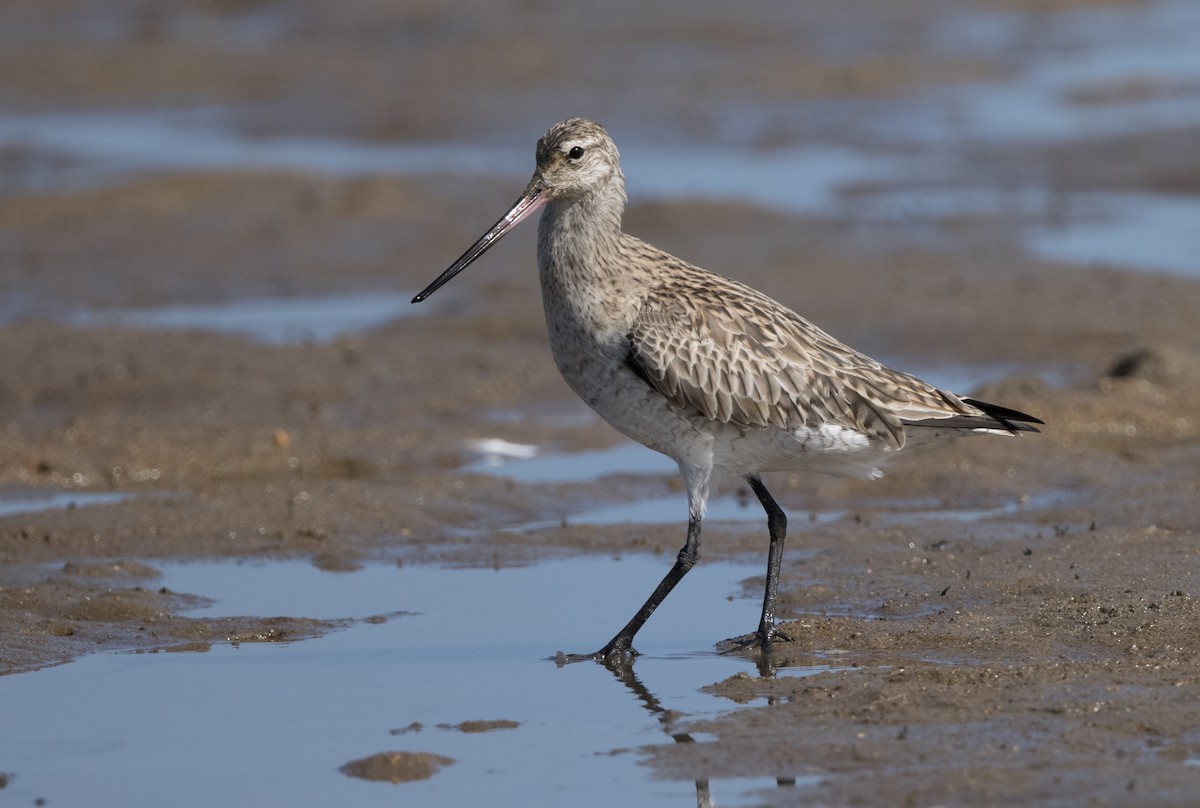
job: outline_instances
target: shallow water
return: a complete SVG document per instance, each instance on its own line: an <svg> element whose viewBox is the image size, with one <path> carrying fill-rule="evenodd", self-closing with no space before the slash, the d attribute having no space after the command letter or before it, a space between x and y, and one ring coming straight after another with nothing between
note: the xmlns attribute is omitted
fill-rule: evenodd
<svg viewBox="0 0 1200 808"><path fill-rule="evenodd" d="M735 199L793 213L919 223L964 213L1018 215L1030 223L1023 232L1024 245L1039 258L1086 264L1109 264L1194 275L1200 272L1195 222L1200 200L1194 195L1068 193L1044 183L1008 188L964 177L961 146L974 142L1022 146L1194 126L1200 122L1200 3L1170 0L1153 4L1039 15L1040 36L1029 46L1028 15L1009 12L948 14L928 45L941 53L984 54L1012 68L1011 77L955 84L876 101L858 99L744 107L731 103L725 112L732 135L719 145L674 138L667 144L646 132L618 131L631 199ZM385 143L329 137L251 136L240 131L236 109L197 108L131 113L99 111L0 115L0 147L32 150L19 184L39 190L114 182L136 172L190 169L296 169L342 175L396 174L507 177L518 185L530 172L532 143ZM821 122L822 139L770 149L753 147L764 131L805 130L810 118ZM930 178L942 178L945 186L930 190Z"/></svg>
<svg viewBox="0 0 1200 808"><path fill-rule="evenodd" d="M738 200L799 214L837 213L855 218L912 222L968 213L1050 216L1054 223L1029 226L1025 231L1026 246L1039 257L1087 264L1104 263L1189 274L1200 273L1194 223L1200 200L1185 194L1062 194L1046 188L910 188L914 161L840 147L808 146L770 151L676 145L668 160L651 148L623 143L624 169L631 178L631 198ZM0 116L0 146L29 146L88 161L65 169L58 166L36 185L49 187L107 182L133 172L164 169L295 168L350 175L389 173L420 175L447 173L523 177L530 159L523 151L446 144L378 144L351 141L279 138L250 139L223 125L191 123L194 113ZM308 324L295 318L316 313L320 298L254 301L267 321L261 326L248 324L249 309L178 305L160 310L77 314L85 322L117 316L123 321L170 327L201 327L252 333L268 332L267 341L282 341L272 333L285 328L283 342ZM379 296L343 295L349 305L369 307L368 317L398 317L408 299L394 294ZM861 184L887 186L881 191L842 193ZM324 325L318 318L310 329L347 330L343 324ZM705 171L679 171L684 165L705 165ZM186 151L177 147L181 137L194 146ZM997 92L983 87L981 95Z"/></svg>
<svg viewBox="0 0 1200 808"><path fill-rule="evenodd" d="M161 170L257 168L306 170L345 176L381 174L495 176L525 179L531 169L531 147L500 147L451 143L385 144L333 138L247 137L216 109L143 113L0 114L0 146L21 147L84 161L80 164L48 164L46 174L27 178L35 188L103 184L132 173ZM651 149L629 149L623 156L624 171L635 178L635 195L641 198L689 198L732 199L774 206L797 213L817 213L832 206L842 185L901 176L904 163L843 147L819 145L767 152L676 144L668 161ZM705 165L703 172L679 172L679 165Z"/></svg>
<svg viewBox="0 0 1200 808"><path fill-rule="evenodd" d="M1107 193L1103 194L1072 195L1063 201L1063 214L1068 218L1064 224L1039 226L1028 229L1028 245L1034 253L1046 259L1086 265L1109 266L1140 266L1148 269L1200 277L1200 196L1139 193Z"/></svg>
<svg viewBox="0 0 1200 808"><path fill-rule="evenodd" d="M1160 2L1100 8L1090 7L1036 18L1043 29L1039 48L1031 54L1019 46L1026 33L1020 29L1031 21L1024 15L1004 12L947 16L938 41L939 48L964 52L990 52L1007 58L1018 69L1011 80L946 87L913 102L896 122L900 134L914 134L923 139L948 143L964 139L1012 141L1058 140L1128 134L1159 128L1200 124L1200 55L1195 38L1200 28L1200 6L1190 0L1167 0ZM1133 80L1152 90L1124 97L1103 95ZM1079 99L1085 93L1095 93L1104 101L1090 104Z"/></svg>
<svg viewBox="0 0 1200 808"><path fill-rule="evenodd" d="M680 524L681 538L688 519L687 495L680 493L631 501L598 505L559 519L541 520L514 527L510 530L523 531L541 529L561 525ZM704 521L709 524L720 522L763 522L765 532L765 517L761 506L755 498L744 499L731 495L709 497ZM846 515L839 511L824 511L810 515L813 522L828 522Z"/></svg>
<svg viewBox="0 0 1200 808"><path fill-rule="evenodd" d="M894 500L860 500L852 502L816 503L813 509L784 508L795 518L803 517L808 525L827 524L849 518L867 519L874 525L910 525L916 522L942 520L964 523L1006 518L1059 504L1072 497L1068 492L1050 491L1031 499L988 497L950 505L939 500L898 501ZM687 496L679 494L595 506L559 519L547 519L515 526L505 530L522 531L542 529L563 525L674 524L687 525ZM707 504L705 523L736 522L762 523L765 536L765 515L756 499L726 495L711 497Z"/></svg>
<svg viewBox="0 0 1200 808"><path fill-rule="evenodd" d="M307 297L236 299L220 303L170 305L152 308L77 312L68 318L72 324L83 326L114 326L153 329L201 330L246 335L257 341L277 345L330 341L345 334L372 328L416 312L410 304L411 294L376 291Z"/></svg>
<svg viewBox="0 0 1200 808"><path fill-rule="evenodd" d="M567 453L545 452L533 445L511 443L508 455L490 454L465 467L466 471L503 477L526 484L594 482L611 475L677 476L678 470L670 459L628 440L610 448ZM793 502L784 506L796 518L804 516L808 524L826 524L848 518L865 518L878 525L899 525L931 520L945 520L964 523L1008 518L1059 505L1075 497L1071 491L1049 490L1030 498L979 496L951 504L938 498L898 499L814 500L808 508L797 508ZM685 492L661 493L657 486L651 495L635 500L599 504L555 518L547 518L503 528L507 531L526 531L544 529L562 525L687 524L687 501ZM707 504L705 523L728 522L766 523L764 514L755 497L723 494L710 497ZM1030 526L1022 519L1014 527L1023 531Z"/></svg>
<svg viewBox="0 0 1200 808"><path fill-rule="evenodd" d="M484 452L479 459L465 467L465 471L503 476L523 483L576 482L592 482L609 475L622 474L666 476L679 474L677 465L667 456L630 441L625 441L610 448L568 453L543 451L540 447L524 444L517 444L524 450L519 453L512 449L505 453L498 452L490 442L484 446L494 450ZM479 446L482 442L477 441L472 445Z"/></svg>
<svg viewBox="0 0 1200 808"><path fill-rule="evenodd" d="M559 650L588 650L605 642L666 569L664 559L638 555L623 558L581 557L516 568L470 569L375 565L350 573L322 572L306 562L201 562L164 565L162 586L215 599L194 617L280 614L336 619L392 615L301 643L215 645L203 653L103 653L51 669L0 678L0 701L6 705L0 759L12 778L5 795L22 802L42 798L50 805L385 804L610 805L618 782L623 800L645 806L694 804L698 783L652 780L636 749L671 742L682 718L710 715L734 706L698 691L699 687L754 667L744 659L713 654L712 642L753 628L758 604L735 596L760 564L701 563L640 633L636 677L622 681L594 662L559 667L545 658ZM391 750L432 752L457 761L426 781L392 784L355 780L337 770L351 760ZM721 805L760 804L748 792L778 787L773 777L704 783ZM497 718L519 722L516 728L471 735L437 726ZM812 772L778 772L800 783L812 782ZM808 675L827 668L782 670L779 675ZM417 722L422 730L392 733ZM665 709L683 714L670 722Z"/></svg>
<svg viewBox="0 0 1200 808"><path fill-rule="evenodd" d="M23 513L34 513L50 510L116 503L128 498L131 494L114 492L85 492L72 490L58 491L49 491L42 489L0 490L0 517Z"/></svg>
<svg viewBox="0 0 1200 808"><path fill-rule="evenodd" d="M528 157L528 149L519 151L456 147L448 144L384 144L329 138L299 137L249 137L238 131L230 113L214 107L146 112L95 112L0 115L0 145L29 148L85 162L78 164L48 166L46 172L26 178L34 188L87 186L112 182L133 173L168 170L295 169L340 175L466 173L494 174L508 166L515 175Z"/></svg>

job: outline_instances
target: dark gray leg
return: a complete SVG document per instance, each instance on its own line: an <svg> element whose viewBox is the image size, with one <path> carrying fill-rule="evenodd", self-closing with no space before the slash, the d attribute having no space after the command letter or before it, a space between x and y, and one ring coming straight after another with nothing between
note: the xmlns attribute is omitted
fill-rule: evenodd
<svg viewBox="0 0 1200 808"><path fill-rule="evenodd" d="M758 476L750 475L745 478L766 511L770 540L766 582L761 619L757 633L758 639L763 648L767 648L776 631L775 622L775 611L786 531L787 519L785 513L775 501Z"/></svg>
<svg viewBox="0 0 1200 808"><path fill-rule="evenodd" d="M590 659L605 661L622 661L626 654L637 655L632 646L633 638L656 609L666 598L675 586L698 561L700 557L701 520L697 517L690 517L686 543L679 552L675 563L640 609L606 646L594 654L557 655L555 659L561 663Z"/></svg>

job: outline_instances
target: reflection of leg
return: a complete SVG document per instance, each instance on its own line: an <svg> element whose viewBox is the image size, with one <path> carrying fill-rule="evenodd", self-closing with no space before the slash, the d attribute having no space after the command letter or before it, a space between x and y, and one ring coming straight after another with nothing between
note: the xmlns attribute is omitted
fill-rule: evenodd
<svg viewBox="0 0 1200 808"><path fill-rule="evenodd" d="M666 733L677 743L694 743L695 739L686 732L673 732L673 725L677 719L687 716L665 708L660 701L638 678L632 665L609 665L610 669L616 678L630 690L652 715L656 716ZM696 800L698 808L715 808L716 804L711 794L709 780L694 780L696 792Z"/></svg>
<svg viewBox="0 0 1200 808"><path fill-rule="evenodd" d="M627 687L651 714L658 717L664 723L672 716L656 696L644 685L635 672L633 665L617 665L608 667L617 680Z"/></svg>
<svg viewBox="0 0 1200 808"><path fill-rule="evenodd" d="M686 731L676 731L677 724L686 722L690 715L666 708L661 701L640 679L634 669L634 664L608 664L608 668L617 680L625 686L652 716L658 720L664 732L677 744L688 744L695 743L696 739ZM694 781L697 808L715 808L717 804L712 794L709 779L698 779ZM775 778L776 788L793 788L796 783L796 778L783 776ZM760 672L764 671L763 661L769 659L769 654L760 654ZM767 701L768 705L777 705L781 700L777 697L768 697ZM774 669L770 668L770 673L762 672L763 677L774 678Z"/></svg>
<svg viewBox="0 0 1200 808"><path fill-rule="evenodd" d="M757 633L758 641L765 650L776 633L775 622L775 612L779 586L779 581L785 538L787 521L785 513L775 501L758 476L750 475L746 479L766 511L770 540L766 583L761 618Z"/></svg>

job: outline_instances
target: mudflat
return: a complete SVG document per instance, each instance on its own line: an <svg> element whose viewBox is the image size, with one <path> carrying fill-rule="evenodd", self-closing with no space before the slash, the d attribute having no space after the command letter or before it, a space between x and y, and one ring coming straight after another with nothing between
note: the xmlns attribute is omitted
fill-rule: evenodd
<svg viewBox="0 0 1200 808"><path fill-rule="evenodd" d="M340 626L303 616L210 620L181 615L197 598L158 587L156 561L185 558L303 556L330 570L376 561L522 563L560 553L658 552L665 568L684 537L684 500L676 479L615 476L587 482L527 483L467 468L482 437L564 452L615 445L619 437L574 401L550 359L533 263L533 228L515 234L428 303L330 339L271 341L208 329L132 328L119 313L172 305L368 292L411 295L451 262L515 197L532 162L533 139L556 119L582 113L603 120L627 153L680 136L724 138L708 106L850 98L867 103L1012 75L1015 62L962 51L929 52L926 35L950 11L932 0L902 12L887 2L864 3L870 23L832 4L814 3L796 27L862 44L799 53L764 20L702 5L682 28L663 20L609 21L599 41L582 46L597 88L650 64L644 38L695 45L711 59L711 83L673 62L633 97L656 110L639 131L637 112L550 69L571 38L534 48L483 3L444 13L438 6L283 8L278 32L237 48L225 37L258 3L117 4L123 12L77 9L74 27L41 2L6 3L0 21L13 40L0 50L0 101L14 116L172 104L225 105L248 138L308 135L386 142L464 142L490 124L485 140L527 147L527 161L483 179L439 172L352 174L288 167L145 167L78 182L48 183L76 159L25 146L0 147L0 483L10 503L54 495L73 505L0 509L0 672L22 674L101 650L304 639ZM712 683L710 691L745 707L685 728L713 740L643 750L656 775L688 781L811 770L821 782L771 797L779 804L951 804L1191 804L1200 790L1200 579L1200 278L1125 265L1084 266L1039 256L1021 240L1029 210L942 214L918 239L904 220L861 221L851 205L793 212L737 200L648 198L631 169L625 229L693 262L761 288L845 341L902 369L999 368L974 395L1045 419L1041 435L974 439L907 453L876 483L779 474L769 484L792 518L780 611L792 641L750 674ZM1083 190L1200 193L1193 126L1017 143L964 138L965 167L944 183L958 188L1020 174L1064 194ZM561 518L591 502L621 502L679 492L679 524L545 527L518 533L489 528ZM766 552L766 527L715 525L706 531L705 557ZM1105 104L1139 93L1195 94L1196 88L1141 83L1098 88L1075 104ZM760 151L819 135L815 121L803 132L765 126ZM953 14L1050 14L997 0ZM813 663L837 668L809 678L773 677L773 668ZM102 38L83 22L110 19L123 35ZM550 15L538 25L569 31L571 15ZM809 512L844 511L845 517L810 523ZM1057 13L1090 9L1082 3L1056 3Z"/></svg>

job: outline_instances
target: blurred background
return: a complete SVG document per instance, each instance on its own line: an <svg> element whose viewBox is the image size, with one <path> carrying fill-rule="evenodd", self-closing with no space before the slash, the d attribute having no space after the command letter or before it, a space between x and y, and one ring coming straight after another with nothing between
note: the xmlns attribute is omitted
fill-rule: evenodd
<svg viewBox="0 0 1200 808"><path fill-rule="evenodd" d="M475 3L267 1L8 0L0 9L0 194L8 201L0 254L5 316L228 299L237 296L275 297L420 286L502 210L531 170L533 141L554 121L579 114L605 123L622 149L632 203L716 201L809 222L773 249L792 261L777 273L803 273L789 248L985 253L1019 271L1037 262L1119 266L1194 275L1200 270L1200 134L1200 7L1187 0L1054 0L767 2L734 11L719 3ZM747 245L725 251L696 226L665 246L734 276ZM93 193L67 220L53 223L10 212L14 197L63 192ZM121 223L121 204L94 204L115 187L140 181L147 225ZM137 269L137 281L116 285L111 276ZM298 177L349 183L336 186L296 183Z"/></svg>

